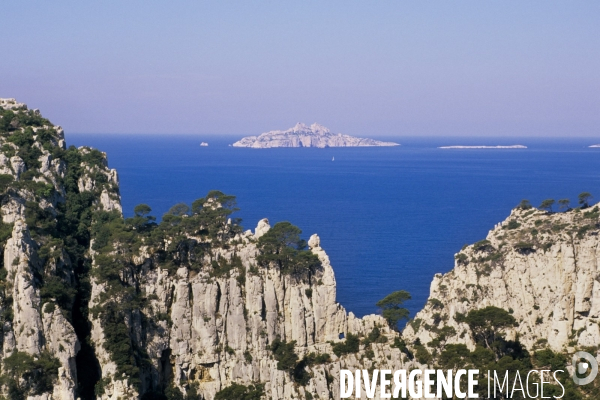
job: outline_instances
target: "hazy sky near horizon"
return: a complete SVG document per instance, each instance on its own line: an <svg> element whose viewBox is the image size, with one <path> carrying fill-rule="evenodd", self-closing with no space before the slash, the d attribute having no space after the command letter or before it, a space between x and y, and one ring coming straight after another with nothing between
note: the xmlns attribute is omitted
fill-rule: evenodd
<svg viewBox="0 0 600 400"><path fill-rule="evenodd" d="M319 122L336 132L369 136L401 135L570 136L598 136L600 132L600 1L533 1L248 1L104 1L100 2L58 1L3 2L1 9L0 97L16 97L73 133L157 133L254 134L293 126L297 122Z"/></svg>

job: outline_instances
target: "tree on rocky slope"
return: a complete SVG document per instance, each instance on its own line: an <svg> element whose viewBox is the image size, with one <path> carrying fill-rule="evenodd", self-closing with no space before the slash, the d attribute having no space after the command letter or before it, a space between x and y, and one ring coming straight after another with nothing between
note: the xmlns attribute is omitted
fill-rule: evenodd
<svg viewBox="0 0 600 400"><path fill-rule="evenodd" d="M579 204L583 207L581 208L587 208L589 205L589 201L594 197L588 192L583 192L578 195Z"/></svg>
<svg viewBox="0 0 600 400"><path fill-rule="evenodd" d="M558 201L559 209L564 211L568 211L570 208L570 200L567 198L563 198L565 199L559 199Z"/></svg>
<svg viewBox="0 0 600 400"><path fill-rule="evenodd" d="M275 224L268 232L259 238L257 246L261 252L257 259L260 264L266 266L272 263L278 266L282 273L291 275L301 278L310 276L319 267L320 262L317 256L306 250L307 244L300 236L302 232L298 227L286 221Z"/></svg>
<svg viewBox="0 0 600 400"><path fill-rule="evenodd" d="M409 315L408 309L402 307L404 302L411 299L410 293L401 289L400 291L395 291L376 303L376 306L382 309L382 315L386 320L391 328L398 331L398 325L401 320L408 319Z"/></svg>
<svg viewBox="0 0 600 400"><path fill-rule="evenodd" d="M139 232L146 231L157 224L155 222L156 218L153 216L149 215L152 210L147 204L138 204L134 209L134 217L126 219L126 222Z"/></svg>
<svg viewBox="0 0 600 400"><path fill-rule="evenodd" d="M470 327L475 342L485 345L486 348L492 349L497 340L503 337L502 329L515 326L516 322L515 318L506 311L500 308L492 306L489 306L482 309L470 311L467 315L464 320Z"/></svg>
<svg viewBox="0 0 600 400"><path fill-rule="evenodd" d="M532 207L532 206L529 200L525 199L523 199L519 204L516 208L524 210L531 209Z"/></svg>
<svg viewBox="0 0 600 400"><path fill-rule="evenodd" d="M539 207L539 208L545 210L549 212L552 212L552 208L555 202L555 200L553 199L546 199L545 201L544 199Z"/></svg>

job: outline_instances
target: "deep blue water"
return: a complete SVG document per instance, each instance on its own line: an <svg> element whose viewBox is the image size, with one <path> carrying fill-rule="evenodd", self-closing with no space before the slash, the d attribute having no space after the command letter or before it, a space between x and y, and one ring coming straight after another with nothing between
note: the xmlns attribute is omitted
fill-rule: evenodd
<svg viewBox="0 0 600 400"><path fill-rule="evenodd" d="M124 212L129 217L135 205L143 202L152 206L154 215L160 216L177 202L191 202L214 189L236 195L244 227L254 229L258 220L267 216L271 223L287 220L301 227L306 237L317 232L334 268L338 284L338 301L359 316L376 311L375 303L392 291L405 289L414 297L407 305L413 314L425 304L433 274L448 271L453 268L453 256L464 244L483 239L494 225L504 219L521 199L526 198L536 205L546 198L571 198L574 204L579 192L588 191L600 198L600 149L588 149L591 139L533 139L399 138L403 146L394 148L276 149L258 150L227 147L238 138L201 137L189 135L87 135L67 134L67 144L92 146L107 152L110 168L118 168ZM518 144L530 146L525 150L440 150L436 146L460 144ZM209 147L198 146L204 140L210 143Z"/></svg>

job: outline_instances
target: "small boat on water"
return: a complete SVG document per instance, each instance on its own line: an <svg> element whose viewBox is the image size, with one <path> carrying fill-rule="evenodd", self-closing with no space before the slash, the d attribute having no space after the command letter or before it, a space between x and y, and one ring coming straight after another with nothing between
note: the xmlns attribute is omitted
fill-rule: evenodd
<svg viewBox="0 0 600 400"><path fill-rule="evenodd" d="M207 147L208 145L208 143L206 142L201 142L200 146L203 147Z"/></svg>
<svg viewBox="0 0 600 400"><path fill-rule="evenodd" d="M335 161L335 157L332 157L332 161Z"/></svg>

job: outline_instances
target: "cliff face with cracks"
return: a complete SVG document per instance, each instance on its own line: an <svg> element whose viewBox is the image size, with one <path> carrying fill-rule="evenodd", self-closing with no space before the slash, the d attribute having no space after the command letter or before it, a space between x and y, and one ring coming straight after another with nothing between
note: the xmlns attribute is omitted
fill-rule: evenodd
<svg viewBox="0 0 600 400"><path fill-rule="evenodd" d="M30 111L22 104L8 101L0 110L0 147L1 224L0 313L2 332L0 339L2 362L3 391L10 399L26 395L30 399L60 399L75 398L78 383L76 357L82 346L74 328L73 304L76 300L78 261L76 252L77 243L65 243L66 240L77 240L71 235L64 235L58 230L70 227L65 217L77 217L65 209L67 202L67 187L78 183L65 181L79 178L82 186L86 176L105 176L105 190L112 190L112 196L118 205L118 191L115 172L107 170L105 165L91 166L83 157L90 149L66 149L62 129L41 117L38 111ZM78 161L78 165L71 166L71 174L67 174L67 159ZM89 203L95 207L104 207L101 201L89 198ZM82 168L87 169L86 173L72 173Z"/></svg>
<svg viewBox="0 0 600 400"><path fill-rule="evenodd" d="M598 281L598 208L591 207L555 214L533 209L516 209L483 240L458 252L454 270L434 276L430 300L399 337L379 315L357 318L336 303L335 275L317 234L310 237L307 250L286 248L293 262L270 258L266 239L278 229L263 219L253 231L243 231L225 210L232 209L229 196L213 193L192 206L176 207L157 225L142 208L130 219L122 218L117 173L109 168L104 154L89 148L66 148L62 130L21 104L7 101L10 107L0 108L0 191L1 195L0 258L1 394L8 398L47 399L177 399L213 399L219 391L235 385L261 385L266 399L339 399L339 369L412 369L421 365L406 356L419 345L435 356L442 330L445 344L466 344L472 351L476 345L462 316L490 305L509 311L519 324L506 330L507 338L519 339L528 350L547 348L566 353L578 348L596 348L600 340L600 287ZM353 348L342 348L356 337L360 337Z"/></svg>
<svg viewBox="0 0 600 400"><path fill-rule="evenodd" d="M217 392L235 383L245 385L261 384L267 398L280 399L305 398L338 398L340 368L379 368L399 369L410 363L393 343L398 334L390 330L383 318L374 315L359 319L336 303L335 276L317 235L310 238L308 251L318 258L318 267L305 276L288 273L270 263L259 262L259 238L271 230L267 219L260 221L254 233L231 228L238 226L229 220L217 228L230 233L219 239L181 232L164 231L159 239L135 231L142 228L122 221L117 172L108 168L105 155L91 148L66 148L62 130L22 104L8 107L0 109L0 188L2 192L2 224L0 231L3 264L0 270L2 330L2 393L10 398L45 399L78 399L170 398L169 393L187 394L189 399L212 399ZM378 340L336 356L332 346L353 334L363 336L377 330ZM272 350L274 343L291 344L298 362L284 369ZM210 198L203 208L217 211L222 205L210 203ZM303 361L308 356L320 356L319 361ZM105 233L111 223L122 227ZM217 262L228 267L222 273ZM204 250L189 252L190 246Z"/></svg>
<svg viewBox="0 0 600 400"><path fill-rule="evenodd" d="M267 220L262 220L255 235L248 231L236 237L238 244L219 255L227 260L236 255L241 258L242 268L228 276L215 278L204 272L194 273L183 267L177 269L175 274L169 275L168 271L154 264L149 254L140 255L136 263L142 273L139 277L140 288L151 300L144 312L154 323L145 325L140 315L133 313L127 317L133 340L146 349L152 365L142 372L141 392L148 392L170 382L180 383L183 392L186 385L195 384L203 398L211 399L221 389L235 383L241 384L264 383L267 396L276 399L306 398L306 392L318 398L339 398L339 368L367 368L372 365L387 365L391 370L405 365L404 355L387 344L373 345L373 361L365 358L366 347L357 353L339 358L332 354L331 342L340 342L340 334L366 335L377 325L392 341L396 334L390 331L381 317L374 315L359 319L348 313L335 301L335 278L326 253L320 246L318 236L313 235L309 242L312 252L318 256L323 268L308 282L302 282L275 269L261 269L251 272L256 265L257 248L256 241L261 232L269 228ZM333 355L330 362L307 367L311 378L307 385L298 385L287 371L279 370L268 346L278 338L286 342L295 341L295 352L300 356L312 353ZM109 354L100 354L103 375L111 380L101 398L115 399L123 395L134 397L140 392L125 381L115 379L116 366L110 360ZM101 324L94 321L93 339L98 349L104 339Z"/></svg>
<svg viewBox="0 0 600 400"><path fill-rule="evenodd" d="M456 256L455 268L447 274L437 274L432 281L429 300L425 308L414 317L418 324L409 324L403 333L407 341L412 342L418 338L421 343L428 343L436 337L429 327L434 326L438 329L448 326L455 328L456 334L448 338L448 343L464 343L473 349L474 343L469 339L467 323L457 322L456 316L488 306L495 306L509 311L519 323L507 332L510 338L517 338L529 349L546 346L557 352L586 347L597 347L600 343L600 275L599 206L554 213L533 209L514 209L508 218L488 233L486 239L462 249Z"/></svg>

